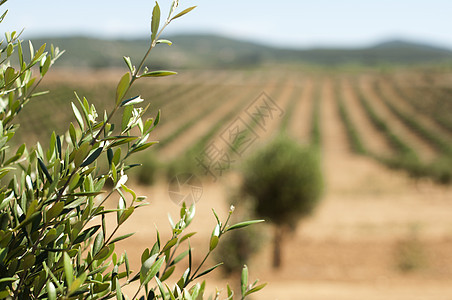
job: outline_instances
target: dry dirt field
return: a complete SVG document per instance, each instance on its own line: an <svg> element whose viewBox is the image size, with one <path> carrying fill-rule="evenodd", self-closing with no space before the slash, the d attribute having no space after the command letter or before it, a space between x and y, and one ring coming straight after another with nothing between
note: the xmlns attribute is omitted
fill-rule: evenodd
<svg viewBox="0 0 452 300"><path fill-rule="evenodd" d="M270 284L253 299L404 299L452 299L452 217L451 206L452 190L427 183L414 183L403 175L389 171L369 160L337 152L326 155L325 168L329 170L327 180L328 188L322 203L315 214L309 219L301 223L284 250L284 267L276 272L271 267L271 247L269 239L257 257L250 264L250 275ZM169 198L166 183L162 182L149 189L139 188L140 192L149 196L151 205L136 212L124 230L137 231L136 235L121 246L128 251L129 256L134 258L136 269L142 249L152 246L155 238L155 226L168 235L167 211L176 217L179 209ZM197 217L191 227L197 234L193 239L194 248L200 254L205 253L208 239L215 222L211 211L211 207L224 216L227 212L227 189L220 184L205 185L203 196L197 207ZM417 238L422 255L419 268L405 274L399 268L401 243ZM224 287L226 282L218 274L212 284ZM262 227L271 232L270 226Z"/></svg>
<svg viewBox="0 0 452 300"><path fill-rule="evenodd" d="M428 180L413 180L401 171L390 170L369 157L357 155L350 151L345 129L339 117L332 79L321 75L292 77L283 76L284 86L278 89L278 81L271 76L238 74L228 76L222 73L214 77L228 87L240 85L242 78L250 84L266 90L281 106L286 107L293 93L300 93L289 127L291 134L302 142L306 142L309 129L310 113L317 83L321 85L321 120L323 163L326 185L326 189L322 202L312 217L301 222L294 234L287 239L284 249L283 267L276 271L271 268L271 241L269 237L258 255L249 264L251 277L268 283L267 287L251 299L367 300L380 299L391 300L452 299L452 187L437 185ZM124 232L136 231L135 235L118 247L127 251L135 270L139 268L139 259L143 249L151 247L155 240L155 227L159 229L163 236L169 236L168 213L177 217L179 207L169 200L167 182L161 179L152 187L139 186L135 189L141 194L148 196L150 205L137 211L123 228ZM215 220L210 209L214 208L220 215L226 216L228 207L228 196L239 183L238 174L230 173L215 183L204 181L203 195L197 206L197 216L190 228L197 233L192 240L198 259L205 251ZM391 151L379 132L371 125L351 88L348 76L338 80L351 116L358 123L365 144L375 152L387 154ZM226 112L219 103L219 109L215 110L201 122L193 127L176 143L165 145L165 153L171 156L177 156L183 153L185 144L208 129L211 124ZM436 153L417 136L412 134L381 105L374 102L378 111L386 117L391 127L402 134L427 159ZM223 279L219 271L211 276L210 286L225 287L226 283L237 279ZM176 126L168 122L155 134L161 137L170 133ZM404 272L400 266L407 259L416 264L413 270ZM364 92L369 89L368 78L364 76L359 80ZM279 125L274 124L260 140L267 140ZM207 72L196 77L198 81L212 80ZM269 236L272 229L270 224L259 225ZM241 102L237 95L230 99L230 105ZM369 98L377 97L368 91Z"/></svg>

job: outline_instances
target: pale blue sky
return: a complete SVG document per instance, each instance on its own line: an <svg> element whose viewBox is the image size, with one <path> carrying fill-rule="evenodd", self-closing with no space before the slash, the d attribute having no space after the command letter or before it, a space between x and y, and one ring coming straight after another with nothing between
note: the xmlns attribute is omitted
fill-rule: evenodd
<svg viewBox="0 0 452 300"><path fill-rule="evenodd" d="M215 33L284 47L343 46L359 46L368 45L389 38L403 38L424 41L438 45L444 45L452 49L452 0L299 0L180 0L180 7L199 5L194 12L178 20L168 28L167 33L189 33L200 32ZM146 35L149 30L150 14L155 1L147 0L109 1L105 0L10 0L3 6L10 10L7 18L0 26L2 32L25 27L26 36L47 35L68 35L79 34L106 37L141 37ZM172 0L160 0L161 11L167 11Z"/></svg>

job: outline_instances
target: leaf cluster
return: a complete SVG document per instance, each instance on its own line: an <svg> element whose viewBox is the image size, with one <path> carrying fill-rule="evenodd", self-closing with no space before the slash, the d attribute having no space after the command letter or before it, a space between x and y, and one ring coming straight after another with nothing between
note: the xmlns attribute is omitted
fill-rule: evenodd
<svg viewBox="0 0 452 300"><path fill-rule="evenodd" d="M194 269L192 265L192 247L180 253L176 251L195 233L183 233L194 217L195 207L182 206L179 221L171 224L173 235L170 240L164 242L157 231L157 240L151 250L147 249L143 252L141 269L135 272L130 269L129 260L126 252L119 254L115 252L115 244L128 238L134 233L117 236L117 231L131 216L135 210L147 204L144 197L137 195L127 184L127 171L140 165L128 162L132 156L153 146L156 142L151 139L151 134L160 121L160 110L153 118L143 119L150 105L140 106L146 101L138 95L128 96L131 87L137 79L172 75L176 72L161 70L149 71L143 63L156 44L172 44L168 41L159 39L164 28L172 21L191 11L194 7L175 13L179 1L173 1L169 15L164 24L160 27L160 8L157 2L153 10L151 26L151 45L137 68L129 57L123 57L129 71L122 76L117 84L113 110L100 112L86 98L75 95L75 100L71 105L77 124L70 123L66 132L62 134L52 133L48 146L37 145L29 149L25 144L12 151L8 144L18 128L13 119L33 97L38 96L34 91L50 68L63 52L52 46L48 53L44 44L36 52L30 43L30 58L27 62L22 50L22 44L17 33L6 34L6 40L0 44L0 176L4 182L0 186L0 298L29 299L129 299L122 291L123 287L133 282L140 282L133 299L203 299L205 283L194 283L197 279L214 270L218 265L205 269L203 265L210 254L216 247L220 238L225 232L247 226L259 221L252 221L229 225L229 218L222 224L219 220L210 240L207 254L203 262ZM172 275L178 263L187 258L189 267L173 288L164 282ZM104 205L108 199L118 198L117 208L108 210ZM106 217L116 218L116 225L112 228L106 227ZM13 53L17 53L17 67L12 67ZM254 292L257 287L244 288L243 294ZM120 117L117 123L112 121L117 113ZM112 188L106 185L107 180L113 182ZM34 76L36 69L39 76Z"/></svg>

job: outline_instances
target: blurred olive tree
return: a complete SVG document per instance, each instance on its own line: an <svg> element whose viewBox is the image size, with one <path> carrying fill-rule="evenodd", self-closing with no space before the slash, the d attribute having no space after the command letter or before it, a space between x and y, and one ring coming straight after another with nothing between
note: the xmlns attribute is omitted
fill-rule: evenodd
<svg viewBox="0 0 452 300"><path fill-rule="evenodd" d="M303 148L283 133L264 148L254 154L245 165L243 172L243 181L242 192L254 200L255 211L258 216L267 219L275 224L273 266L276 268L281 266L281 250L284 234L289 229L294 228L300 219L311 214L321 198L323 187L323 179L317 147L311 148Z"/></svg>

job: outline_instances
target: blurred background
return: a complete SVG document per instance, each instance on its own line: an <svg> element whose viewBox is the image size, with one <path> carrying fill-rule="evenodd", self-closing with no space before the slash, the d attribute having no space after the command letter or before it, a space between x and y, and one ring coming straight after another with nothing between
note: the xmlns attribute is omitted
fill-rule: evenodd
<svg viewBox="0 0 452 300"><path fill-rule="evenodd" d="M198 233L192 244L199 246L200 256L211 232L205 230L215 223L211 207L226 216L231 203L235 203L237 219L263 217L270 221L228 239L217 258L225 259L225 269L214 276L219 286L233 282L238 269L244 262L250 266L251 276L270 283L255 299L452 299L452 291L452 76L451 1L441 0L358 1L354 0L289 1L181 0L179 9L197 5L195 10L170 24L162 37L173 42L172 46L158 45L146 65L152 70L166 69L179 72L176 76L139 81L131 93L149 101L151 117L161 108L162 120L153 137L159 144L139 158L144 166L130 174L140 193L150 197L151 205L135 214L127 229L138 232L123 248L136 256L136 266L143 249L152 245L155 227L168 228L167 212L177 215L179 208L171 193L190 195L197 201L198 220L192 225ZM16 141L46 144L52 131L62 135L75 119L68 106L75 100L74 92L96 104L98 111L112 107L116 84L126 69L122 56L129 56L137 65L150 43L150 20L154 1L131 0L123 3L108 1L9 1L3 7L9 10L1 31L25 30L22 37L35 45L52 44L66 51L42 83L41 90L50 90L49 94L34 99L20 115L21 126ZM300 167L308 187L317 187L320 196L313 199L296 194L292 210L303 201L316 203L284 223L283 199L270 199L270 209L258 209L256 194L247 193L245 187L251 161L256 162L262 149L281 136L306 150L298 153L306 160L319 161L322 176L315 172L315 163L308 168ZM275 154L251 167L257 175L274 173L271 162L278 160ZM193 174L197 181L185 180L187 191L171 184L181 174ZM159 4L165 17L172 1L162 0ZM280 186L292 182L292 174ZM299 154L288 154L292 162ZM279 252L279 264L275 262L275 252ZM41 17L51 12L52 18Z"/></svg>

